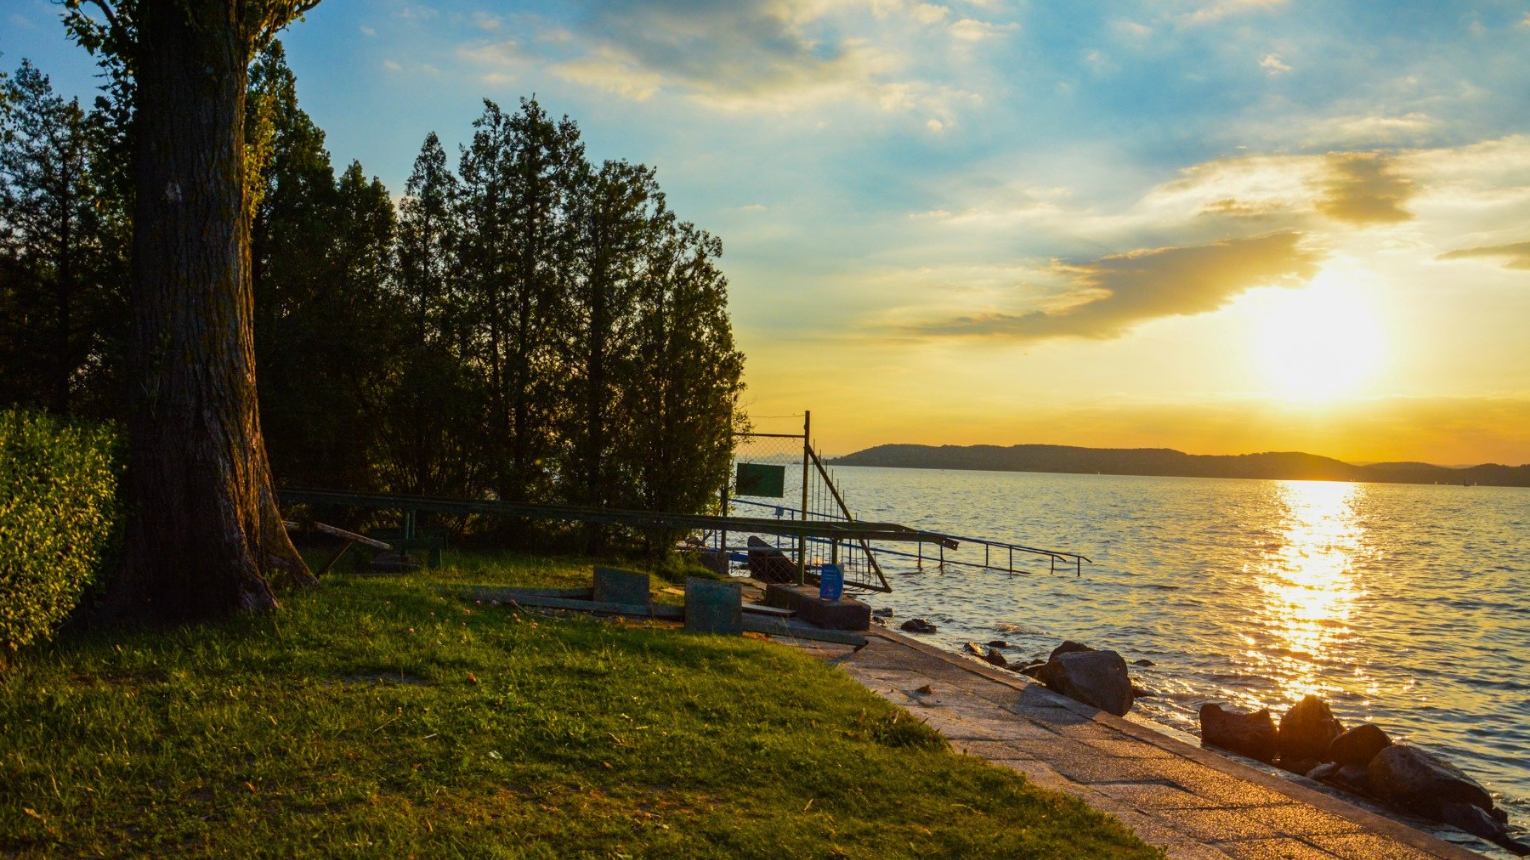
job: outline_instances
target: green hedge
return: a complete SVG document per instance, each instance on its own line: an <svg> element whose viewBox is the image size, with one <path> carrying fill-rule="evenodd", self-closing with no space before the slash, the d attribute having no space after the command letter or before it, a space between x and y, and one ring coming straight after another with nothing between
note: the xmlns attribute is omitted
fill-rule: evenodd
<svg viewBox="0 0 1530 860"><path fill-rule="evenodd" d="M47 636L70 613L114 545L119 511L116 495L119 474L116 432L112 428L60 421L34 412L0 410L0 664L7 653Z"/></svg>

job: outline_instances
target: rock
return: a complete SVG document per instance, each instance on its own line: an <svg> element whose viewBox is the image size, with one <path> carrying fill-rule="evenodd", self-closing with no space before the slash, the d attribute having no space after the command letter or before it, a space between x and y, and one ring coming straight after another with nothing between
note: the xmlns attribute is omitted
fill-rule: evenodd
<svg viewBox="0 0 1530 860"><path fill-rule="evenodd" d="M933 688L929 683L917 689L914 692L921 695L928 695L933 693Z"/></svg>
<svg viewBox="0 0 1530 860"><path fill-rule="evenodd" d="M1333 739L1324 758L1329 761L1344 765L1367 766L1372 758L1384 748L1391 745L1392 741L1384 731L1373 724L1365 723L1348 730Z"/></svg>
<svg viewBox="0 0 1530 860"><path fill-rule="evenodd" d="M1369 773L1366 767L1354 765L1341 765L1335 775L1334 783L1361 793L1370 793L1369 782Z"/></svg>
<svg viewBox="0 0 1530 860"><path fill-rule="evenodd" d="M1063 654L1077 652L1089 652L1097 650L1089 646L1070 640L1066 640L1051 651L1047 662L1054 660Z"/></svg>
<svg viewBox="0 0 1530 860"><path fill-rule="evenodd" d="M1143 667L1152 667L1156 665L1154 662L1149 659L1143 658L1132 662L1132 665Z"/></svg>
<svg viewBox="0 0 1530 860"><path fill-rule="evenodd" d="M1457 767L1415 747L1394 743L1379 752L1368 765L1369 784L1372 792L1382 799L1432 818L1440 818L1444 804L1467 803L1486 811L1494 810L1493 800L1485 789Z"/></svg>
<svg viewBox="0 0 1530 860"><path fill-rule="evenodd" d="M1286 712L1280 720L1278 737L1281 760L1294 763L1321 761L1326 754L1331 743L1343 730L1341 725L1333 716L1326 702L1314 695L1308 695Z"/></svg>
<svg viewBox="0 0 1530 860"><path fill-rule="evenodd" d="M994 640L987 643L988 647L993 648L1005 648L1009 647L1008 643L1003 640Z"/></svg>
<svg viewBox="0 0 1530 860"><path fill-rule="evenodd" d="M1471 834L1491 841L1498 842L1507 837L1506 827L1486 811L1470 803L1453 802L1441 804L1440 815L1441 821Z"/></svg>
<svg viewBox="0 0 1530 860"><path fill-rule="evenodd" d="M1133 698L1156 697L1156 694L1149 690L1134 684L1131 686Z"/></svg>
<svg viewBox="0 0 1530 860"><path fill-rule="evenodd" d="M1040 674L1047 664L1038 662L1021 667L1018 671L1026 676L1039 679Z"/></svg>
<svg viewBox="0 0 1530 860"><path fill-rule="evenodd" d="M1056 653L1041 669L1037 676L1048 688L1081 702L1119 716L1125 715L1131 707L1133 700L1129 675L1125 661L1118 652L1087 649Z"/></svg>
<svg viewBox="0 0 1530 860"><path fill-rule="evenodd" d="M1301 775L1303 775L1318 767L1321 763L1314 759L1286 759L1283 755L1276 763L1277 766L1289 772Z"/></svg>
<svg viewBox="0 0 1530 860"><path fill-rule="evenodd" d="M1216 704L1206 704L1200 709L1199 718L1203 743L1223 748L1268 763L1275 759L1278 748L1277 730L1270 712L1264 709L1251 713L1229 711Z"/></svg>
<svg viewBox="0 0 1530 860"><path fill-rule="evenodd" d="M964 647L971 653L979 657L982 657L986 655L986 651L984 647L975 642L968 641Z"/></svg>
<svg viewBox="0 0 1530 860"><path fill-rule="evenodd" d="M881 626L886 626L886 619L883 617L877 617L875 616L871 619L874 624Z"/></svg>
<svg viewBox="0 0 1530 860"><path fill-rule="evenodd" d="M996 649L990 647L983 656L985 661L995 666L1004 667L1008 667L1008 660Z"/></svg>
<svg viewBox="0 0 1530 860"><path fill-rule="evenodd" d="M893 609L888 607L876 608L872 610L872 615L875 617L888 618L893 617L894 613Z"/></svg>
<svg viewBox="0 0 1530 860"><path fill-rule="evenodd" d="M1318 765L1310 771L1305 774L1307 778L1323 782L1327 782L1333 780L1342 766L1333 762L1327 762Z"/></svg>
<svg viewBox="0 0 1530 860"><path fill-rule="evenodd" d="M899 628L907 632L926 634L934 633L938 630L937 626L923 619L915 618L904 622Z"/></svg>

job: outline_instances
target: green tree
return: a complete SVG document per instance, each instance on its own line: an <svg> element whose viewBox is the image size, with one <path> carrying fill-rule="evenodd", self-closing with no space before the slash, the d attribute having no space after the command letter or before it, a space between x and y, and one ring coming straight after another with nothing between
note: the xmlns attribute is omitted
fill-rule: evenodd
<svg viewBox="0 0 1530 860"><path fill-rule="evenodd" d="M604 507L617 501L634 476L623 472L621 461L611 455L625 427L620 418L620 392L623 387L645 384L635 373L640 365L637 312L649 249L662 238L672 219L650 167L609 160L582 182L570 214L574 235L568 317L562 342L566 367L562 435L567 453L561 469L567 499L580 504ZM589 551L601 551L602 531L591 527Z"/></svg>
<svg viewBox="0 0 1530 860"><path fill-rule="evenodd" d="M585 162L576 124L566 118L555 122L535 100L522 100L519 112L507 116L495 103L485 100L485 113L476 121L473 141L463 154L459 171L463 185L463 236L460 248L464 284L477 330L473 339L476 360L486 370L488 389L485 456L494 468L493 485L501 499L544 500L552 495L558 377L561 367L556 344L556 328L566 316L570 232L566 213Z"/></svg>
<svg viewBox="0 0 1530 860"><path fill-rule="evenodd" d="M728 476L732 452L732 434L744 426L738 400L742 393L743 355L735 348L727 309L726 278L716 264L722 252L721 241L689 223L667 222L660 238L650 247L639 299L637 363L633 377L623 392L623 413L629 423L619 451L635 478L635 503L654 511L705 511Z"/></svg>
<svg viewBox="0 0 1530 860"><path fill-rule="evenodd" d="M408 321L400 351L401 372L384 416L380 463L388 488L410 494L476 496L484 471L474 449L482 416L483 388L470 363L473 320L467 313L455 257L462 230L459 209L462 190L436 133L428 134L409 178L399 212L396 285L402 317Z"/></svg>
<svg viewBox="0 0 1530 860"><path fill-rule="evenodd" d="M133 286L127 367L129 452L127 476L126 561L108 597L115 611L135 617L186 619L276 607L273 580L312 584L313 578L285 533L272 488L257 404L250 270L250 209L246 194L245 101L250 61L278 31L317 2L304 0L92 0L104 24L85 14L78 0L66 0L68 26L82 45L118 57L134 78L134 139Z"/></svg>
<svg viewBox="0 0 1530 860"><path fill-rule="evenodd" d="M0 401L45 407L56 415L72 412L102 384L110 341L121 333L121 284L114 272L110 231L97 174L100 139L99 119L83 111L77 99L67 101L53 92L48 77L24 60L14 76L0 83Z"/></svg>

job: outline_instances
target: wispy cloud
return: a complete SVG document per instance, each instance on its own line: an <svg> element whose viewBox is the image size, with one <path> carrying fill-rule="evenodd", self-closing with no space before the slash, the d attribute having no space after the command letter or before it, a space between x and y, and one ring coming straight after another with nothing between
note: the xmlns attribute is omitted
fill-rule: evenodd
<svg viewBox="0 0 1530 860"><path fill-rule="evenodd" d="M1467 248L1452 251L1439 255L1438 259L1447 260L1488 257L1493 258L1502 258L1505 268L1530 270L1530 241L1498 245Z"/></svg>
<svg viewBox="0 0 1530 860"><path fill-rule="evenodd" d="M1262 286L1296 286L1315 276L1321 255L1302 246L1299 233L1283 232L1198 246L1157 248L1107 256L1079 264L1056 263L1055 269L1072 280L1072 289L1059 308L1017 314L1000 312L954 318L913 328L925 336L990 337L1021 339L1076 337L1100 339L1117 337L1139 324L1160 317L1195 315L1217 310L1243 291Z"/></svg>
<svg viewBox="0 0 1530 860"><path fill-rule="evenodd" d="M1265 69L1271 75L1277 75L1291 71L1292 67L1284 61L1278 54L1271 53L1263 57L1259 63L1260 67Z"/></svg>

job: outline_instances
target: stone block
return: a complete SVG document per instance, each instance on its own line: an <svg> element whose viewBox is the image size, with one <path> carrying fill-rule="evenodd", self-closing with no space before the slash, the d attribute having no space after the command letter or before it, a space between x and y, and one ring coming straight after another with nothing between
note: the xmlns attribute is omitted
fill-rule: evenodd
<svg viewBox="0 0 1530 860"><path fill-rule="evenodd" d="M647 605L650 601L650 580L649 575L622 570L600 567L596 567L594 571L593 592L593 601L631 605Z"/></svg>
<svg viewBox="0 0 1530 860"><path fill-rule="evenodd" d="M743 631L742 595L740 584L693 577L688 577L686 584L685 629L695 632L739 636Z"/></svg>
<svg viewBox="0 0 1530 860"><path fill-rule="evenodd" d="M766 586L765 605L795 610L797 618L822 628L836 630L866 631L870 626L871 612L869 605L852 598L842 598L836 602L819 598L817 586L799 586L773 583Z"/></svg>

